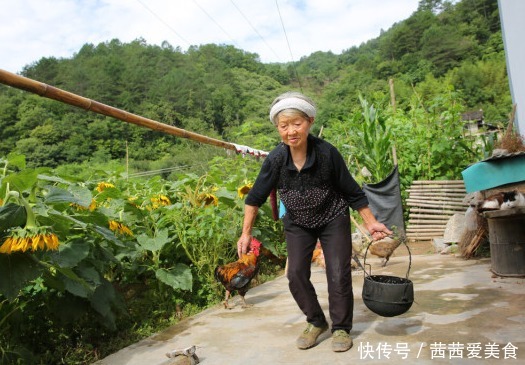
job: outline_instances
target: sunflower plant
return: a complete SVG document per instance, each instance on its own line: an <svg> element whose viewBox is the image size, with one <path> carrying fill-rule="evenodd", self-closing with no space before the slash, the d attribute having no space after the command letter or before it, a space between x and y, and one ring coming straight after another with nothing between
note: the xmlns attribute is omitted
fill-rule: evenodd
<svg viewBox="0 0 525 365"><path fill-rule="evenodd" d="M219 300L220 294L213 272L217 265L236 259L236 244L242 225L244 199L260 166L247 159L220 159L206 175L182 174L171 182L158 177L146 179L123 179L118 175L105 174L90 182L57 175L49 169L28 169L20 156L9 156L0 160L0 277L9 279L0 281L0 302L17 303L16 315L9 316L9 321L17 321L9 328L20 328L19 336L10 332L10 341L21 344L30 351L48 353L46 348L38 347L47 342L47 348L56 348L57 343L47 335L48 328L60 334L59 323L83 333L88 329L95 331L96 323L111 334L133 318L134 327L158 317L166 318L175 314L179 307L206 306ZM269 206L261 209L259 228L253 233L270 247L281 242L279 221L270 223ZM145 305L148 309L143 318L136 318L134 305ZM77 345L72 341L60 346L73 348ZM72 338L67 330L62 338ZM39 360L34 362L51 363L56 361Z"/></svg>
<svg viewBox="0 0 525 365"><path fill-rule="evenodd" d="M13 300L20 295L20 290L41 275L48 287L91 300L99 285L103 284L103 272L99 271L96 275L88 270L76 268L65 264L66 258L82 254L71 249L74 241L73 237L78 237L79 230L92 231L111 236L96 224L81 221L73 214L67 213L67 209L72 203L86 207L90 205L92 199L82 199L78 193L83 190L61 179L43 174L47 170L17 169L11 170L4 168L0 189L4 202L0 210L0 275L12 278L8 283L1 282L5 285L0 285L0 293L8 299ZM68 186L70 191L59 188L60 184ZM100 306L100 311L107 311ZM35 263L28 266L26 262ZM119 241L114 237L113 242Z"/></svg>
<svg viewBox="0 0 525 365"><path fill-rule="evenodd" d="M19 227L15 226L7 230L7 234L3 243L0 247L0 254L10 254L14 252L23 252L30 251L34 252L38 250L58 250L59 242L57 235L50 231L50 227L38 227L35 215L32 208L24 198L17 191L9 191L9 187L7 187L8 191L5 201L8 205L11 200L15 200L18 206L22 205L25 211L26 221L23 227ZM15 216L10 218L16 218Z"/></svg>

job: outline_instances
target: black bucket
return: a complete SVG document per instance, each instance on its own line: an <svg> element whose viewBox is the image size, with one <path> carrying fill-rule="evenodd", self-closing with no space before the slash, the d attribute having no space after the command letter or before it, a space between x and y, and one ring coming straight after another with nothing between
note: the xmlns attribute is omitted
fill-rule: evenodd
<svg viewBox="0 0 525 365"><path fill-rule="evenodd" d="M365 274L362 295L362 299L368 309L377 314L384 317L391 317L400 315L408 311L412 305L414 300L414 294L413 283L408 278L411 265L411 255L410 250L403 239L409 253L409 266L405 278L385 275L372 275L366 271L364 266L363 269ZM370 244L365 252L364 265L366 265L366 258Z"/></svg>

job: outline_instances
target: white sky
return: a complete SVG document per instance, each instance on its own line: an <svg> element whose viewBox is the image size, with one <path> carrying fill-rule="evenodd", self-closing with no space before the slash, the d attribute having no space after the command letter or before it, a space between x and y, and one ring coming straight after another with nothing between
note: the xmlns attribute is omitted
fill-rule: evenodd
<svg viewBox="0 0 525 365"><path fill-rule="evenodd" d="M262 62L285 62L296 61L317 51L331 51L336 54L379 36L381 30L387 30L395 23L404 20L417 10L419 0L0 0L0 69L16 73L26 66L44 57L70 58L86 43L98 44L116 38L125 43L142 37L149 44L160 45L164 40L186 52L189 46L211 43L232 45L245 51L258 54Z"/></svg>

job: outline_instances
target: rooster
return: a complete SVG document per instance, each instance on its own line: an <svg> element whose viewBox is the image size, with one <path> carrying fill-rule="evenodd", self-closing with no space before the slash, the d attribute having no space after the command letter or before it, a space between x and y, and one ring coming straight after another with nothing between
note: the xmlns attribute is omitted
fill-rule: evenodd
<svg viewBox="0 0 525 365"><path fill-rule="evenodd" d="M399 237L391 238L393 237L387 237L381 240L377 241L370 244L369 249L370 253L383 259L382 263L382 267L386 266L386 264L389 260L390 257L403 241L403 239Z"/></svg>
<svg viewBox="0 0 525 365"><path fill-rule="evenodd" d="M242 308L250 307L245 300L245 295L249 288L250 282L258 272L259 267L258 262L258 257L260 252L261 242L254 238L252 238L249 249L249 251L236 261L225 265L219 266L215 269L215 278L225 287L226 291L225 299L223 303L226 309L233 309L229 306L228 301L230 296L233 291L237 291L241 297L242 303Z"/></svg>
<svg viewBox="0 0 525 365"><path fill-rule="evenodd" d="M320 241L317 241L315 248L312 255L312 263L314 263L318 266L323 267L321 268L326 268L326 266L324 254ZM359 250L356 245L352 242L352 249L353 255L355 255L359 256ZM351 267L355 267L353 263Z"/></svg>
<svg viewBox="0 0 525 365"><path fill-rule="evenodd" d="M312 262L317 264L319 266L324 268L326 267L323 250L319 241L318 241L313 252L312 258Z"/></svg>

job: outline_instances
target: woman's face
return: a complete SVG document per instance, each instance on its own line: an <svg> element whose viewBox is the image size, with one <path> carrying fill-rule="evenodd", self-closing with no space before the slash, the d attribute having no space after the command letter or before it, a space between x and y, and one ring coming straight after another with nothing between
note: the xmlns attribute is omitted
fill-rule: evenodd
<svg viewBox="0 0 525 365"><path fill-rule="evenodd" d="M307 138L314 119L312 118L308 118L298 115L293 115L282 113L277 116L277 129L283 142L292 149L306 149L307 143Z"/></svg>

